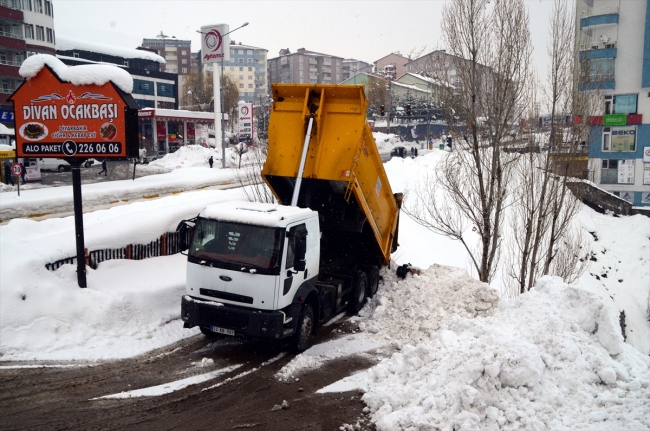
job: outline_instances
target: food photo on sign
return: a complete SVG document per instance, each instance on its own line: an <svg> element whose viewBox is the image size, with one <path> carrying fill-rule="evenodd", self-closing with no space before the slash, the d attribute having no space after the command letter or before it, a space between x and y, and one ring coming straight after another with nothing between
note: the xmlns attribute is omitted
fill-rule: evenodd
<svg viewBox="0 0 650 431"><path fill-rule="evenodd" d="M67 66L55 57L43 53L26 59L20 69L20 73L26 80L9 99L14 102L14 117L18 132L16 149L18 157L50 157L72 159L102 158L121 159L138 157L138 105L130 94L133 88L133 78L125 71L112 65L93 65Z"/></svg>

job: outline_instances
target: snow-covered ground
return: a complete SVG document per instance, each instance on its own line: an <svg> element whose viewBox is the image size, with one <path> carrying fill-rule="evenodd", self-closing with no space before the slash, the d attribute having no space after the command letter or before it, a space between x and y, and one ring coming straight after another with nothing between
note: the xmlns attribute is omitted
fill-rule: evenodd
<svg viewBox="0 0 650 431"><path fill-rule="evenodd" d="M355 318L361 331L315 347L293 359L277 376L287 380L332 358L358 353L385 358L376 366L322 391L362 388L372 419L380 430L471 429L650 429L650 332L647 317L650 270L650 219L641 216L621 217L599 214L585 207L578 217L580 225L595 237L591 247L595 260L574 287L551 278L540 279L535 290L514 299L499 298L498 287L481 284L467 275L467 256L460 245L427 231L405 216L400 217L400 247L393 257L393 268L384 270L379 292ZM77 288L75 266L66 264L56 271L45 270L45 263L75 255L74 222L72 217L43 220L15 219L0 228L0 361L95 360L131 357L199 333L181 328L179 299L184 292L185 260L181 254L138 261L110 260L88 271L88 289ZM192 190L162 198L116 206L84 215L86 245L89 250L123 246L130 243L146 243L175 228L179 220L196 215L206 204L242 198L240 190ZM175 159L183 155L168 155L158 163L166 173L152 175L139 193L151 193L156 190L190 190L233 172L207 168L204 150L196 150L194 163ZM445 154L435 151L414 159L393 159L385 165L394 193L411 186ZM41 189L0 193L0 210L28 204L38 212L47 212L48 199L64 199L67 187ZM137 180L84 185L84 195L105 203L124 195ZM422 269L402 280L394 275L395 265L408 262ZM375 134L382 153L401 144L394 136ZM627 343L621 338L618 317L625 310ZM208 378L216 378L220 372L207 366Z"/></svg>

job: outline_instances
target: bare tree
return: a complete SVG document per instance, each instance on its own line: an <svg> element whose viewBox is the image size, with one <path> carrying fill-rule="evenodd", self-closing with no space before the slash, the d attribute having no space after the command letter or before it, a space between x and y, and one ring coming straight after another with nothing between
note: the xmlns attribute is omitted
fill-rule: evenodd
<svg viewBox="0 0 650 431"><path fill-rule="evenodd" d="M207 75L199 72L190 74L185 84L186 94L184 95L185 99L185 105L189 110L196 111L209 111L213 95L213 84L211 71Z"/></svg>
<svg viewBox="0 0 650 431"><path fill-rule="evenodd" d="M245 199L252 202L258 202L275 203L276 201L273 194L261 177L261 171L266 160L268 152L268 143L261 142L252 146L248 150L246 164L235 171L236 178L242 189Z"/></svg>
<svg viewBox="0 0 650 431"><path fill-rule="evenodd" d="M582 80L575 72L580 69L576 60L574 12L563 0L555 0L551 24L551 38L548 48L550 63L547 83L543 88L550 115L549 126L540 133L529 133L529 142L533 142L537 137L542 136L544 141L534 143L536 148L544 147L549 149L539 155L532 151L518 161L515 175L517 187L513 188L514 207L511 216L510 264L505 267L511 293L522 293L532 288L540 276L550 274L560 276L569 282L575 281L587 267L587 239L572 222L581 208L580 201L569 192L568 185L572 174L578 174L572 168L581 152L587 149L582 143L586 138L586 121L576 122L574 118L585 118L588 113L590 96L577 90Z"/></svg>
<svg viewBox="0 0 650 431"><path fill-rule="evenodd" d="M510 132L512 123L520 118L527 101L526 87L530 78L529 66L532 50L528 17L522 0L451 0L443 10L443 33L450 53L440 53L441 61L449 62L454 71L452 82L450 73L434 75L446 83L445 105L457 107L446 111L451 114L447 121L455 132L454 139L461 142L462 150L457 147L438 165L436 174L415 189L414 200L405 207L405 211L417 222L431 230L461 242L469 253L473 267L481 281L489 282L494 276L499 258L505 207L507 203L511 164L502 150L502 143Z"/></svg>

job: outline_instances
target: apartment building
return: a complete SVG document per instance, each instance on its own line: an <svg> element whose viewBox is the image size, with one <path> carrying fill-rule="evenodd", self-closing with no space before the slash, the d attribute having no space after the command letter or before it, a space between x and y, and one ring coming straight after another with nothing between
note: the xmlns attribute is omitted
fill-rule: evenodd
<svg viewBox="0 0 650 431"><path fill-rule="evenodd" d="M231 40L230 49L230 61L224 63L224 75L229 77L237 86L239 91L239 100L250 103L254 103L262 98L266 98L269 93L267 73L267 56L268 50L261 48L243 44Z"/></svg>
<svg viewBox="0 0 650 431"><path fill-rule="evenodd" d="M637 206L650 206L650 10L649 1L587 0L576 0L576 42L579 49L579 60L585 74L580 84L580 91L592 91L597 100L596 115L589 118L589 179L602 188Z"/></svg>
<svg viewBox="0 0 650 431"><path fill-rule="evenodd" d="M8 98L23 81L18 72L21 64L26 57L38 53L55 54L55 38L53 16L53 6L51 0L0 0L0 122L13 122L12 114L13 104L7 102Z"/></svg>
<svg viewBox="0 0 650 431"><path fill-rule="evenodd" d="M398 53L392 53L379 59L374 62L374 69L376 73L381 74L388 80L395 80L406 72L405 64L410 61L408 58L403 56Z"/></svg>
<svg viewBox="0 0 650 431"><path fill-rule="evenodd" d="M344 59L342 65L342 82L347 80L355 75L360 72L365 72L369 73L373 71L374 64L367 63L363 61L354 59Z"/></svg>
<svg viewBox="0 0 650 431"><path fill-rule="evenodd" d="M307 50L304 48L300 48L295 53L291 53L289 49L282 49L278 57L268 60L268 74L269 84L278 83L302 83L335 84L342 81L343 71L343 58Z"/></svg>
<svg viewBox="0 0 650 431"><path fill-rule="evenodd" d="M178 100L183 100L183 96L187 93L185 85L192 71L192 64L191 41L177 39L173 36L169 37L162 32L154 38L149 39L147 38L143 39L141 46L154 51L166 61L161 67L159 71L178 75L177 96Z"/></svg>

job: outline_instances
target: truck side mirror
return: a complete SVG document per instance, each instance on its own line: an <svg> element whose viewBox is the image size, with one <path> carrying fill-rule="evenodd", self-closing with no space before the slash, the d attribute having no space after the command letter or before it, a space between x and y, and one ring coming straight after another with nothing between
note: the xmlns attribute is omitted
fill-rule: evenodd
<svg viewBox="0 0 650 431"><path fill-rule="evenodd" d="M306 236L300 236L296 238L296 242L294 260L294 269L297 271L304 271L306 267L306 260L305 262L306 254Z"/></svg>
<svg viewBox="0 0 650 431"><path fill-rule="evenodd" d="M191 241L195 226L196 218L188 220L184 220L179 223L175 231L178 233L178 241L179 251L183 251L188 249Z"/></svg>

